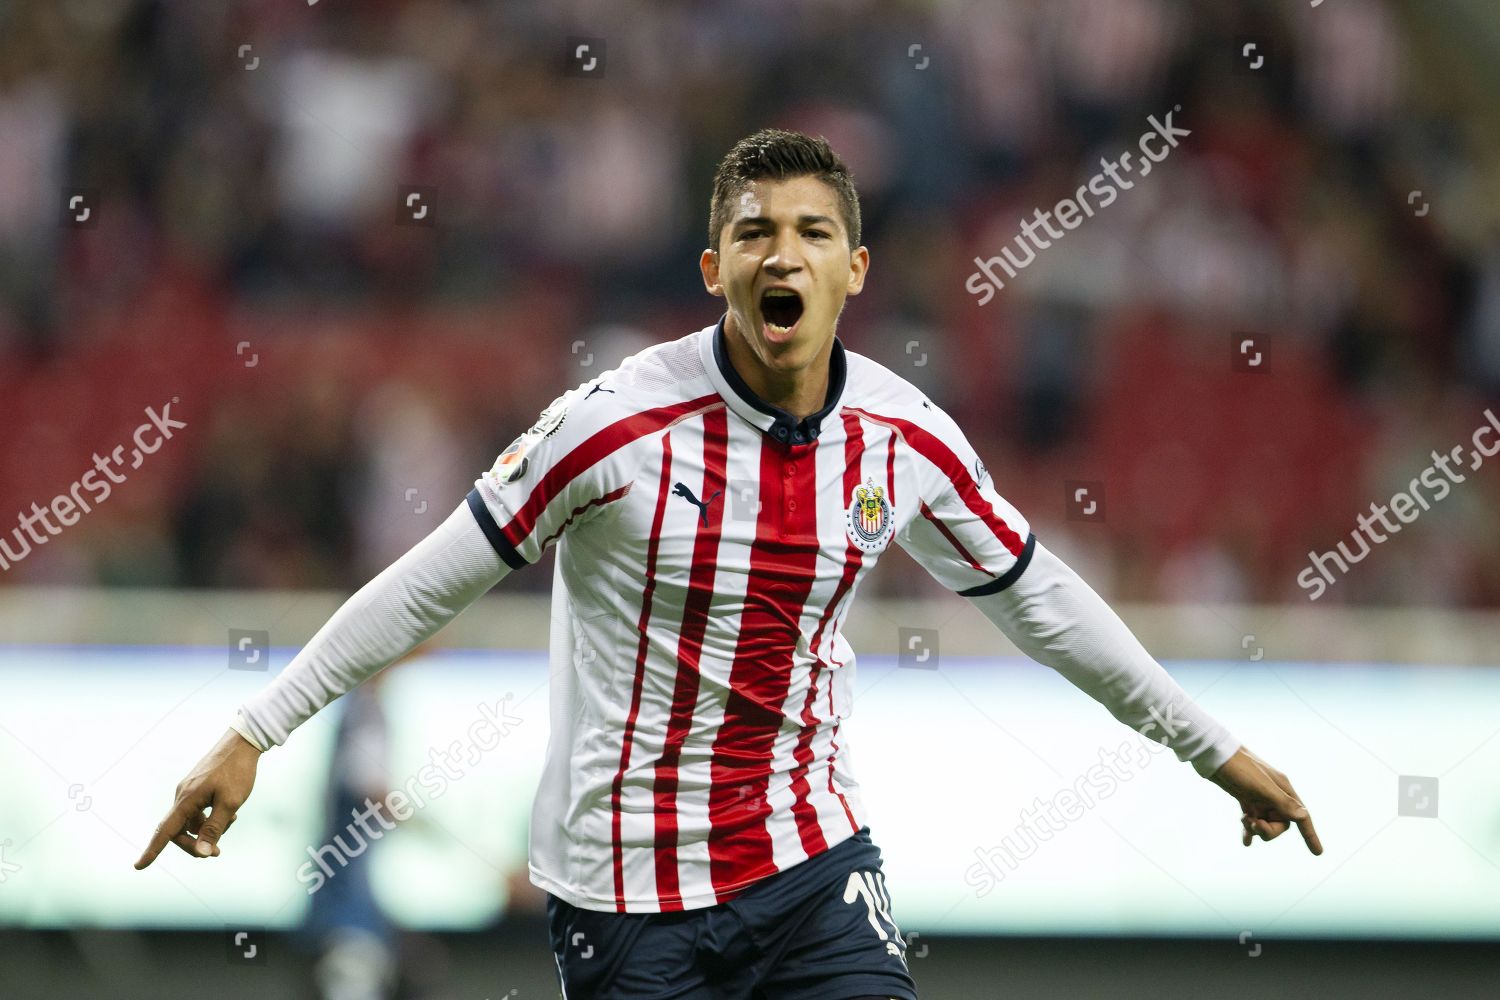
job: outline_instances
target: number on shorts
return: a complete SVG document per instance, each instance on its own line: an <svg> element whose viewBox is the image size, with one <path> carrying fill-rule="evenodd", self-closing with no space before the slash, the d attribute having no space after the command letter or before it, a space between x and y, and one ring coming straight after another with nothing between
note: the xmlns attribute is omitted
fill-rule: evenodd
<svg viewBox="0 0 1500 1000"><path fill-rule="evenodd" d="M907 945L902 938L890 912L890 904L882 873L856 871L850 873L843 897L847 904L863 898L867 909L867 919L881 941L886 942L886 948L889 953L898 957L905 963L904 954ZM882 923L890 927L889 935Z"/></svg>

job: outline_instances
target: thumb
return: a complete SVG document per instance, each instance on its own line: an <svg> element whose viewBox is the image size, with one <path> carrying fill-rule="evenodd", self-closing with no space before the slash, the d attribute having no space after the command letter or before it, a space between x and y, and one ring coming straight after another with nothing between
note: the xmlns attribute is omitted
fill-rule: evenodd
<svg viewBox="0 0 1500 1000"><path fill-rule="evenodd" d="M202 822L194 849L197 856L206 857L215 855L217 842L235 820L235 808L227 799L216 799L207 818Z"/></svg>

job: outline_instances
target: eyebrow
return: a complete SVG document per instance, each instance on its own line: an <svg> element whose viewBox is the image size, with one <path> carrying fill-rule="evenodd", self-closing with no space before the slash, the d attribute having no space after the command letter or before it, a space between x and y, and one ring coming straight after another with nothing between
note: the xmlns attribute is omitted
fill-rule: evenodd
<svg viewBox="0 0 1500 1000"><path fill-rule="evenodd" d="M798 224L803 226L818 224L826 225L837 228L838 224L836 220L825 215L809 214L804 214L798 217ZM754 224L764 225L773 224L773 220L763 215L735 220L732 227L736 229L742 226Z"/></svg>

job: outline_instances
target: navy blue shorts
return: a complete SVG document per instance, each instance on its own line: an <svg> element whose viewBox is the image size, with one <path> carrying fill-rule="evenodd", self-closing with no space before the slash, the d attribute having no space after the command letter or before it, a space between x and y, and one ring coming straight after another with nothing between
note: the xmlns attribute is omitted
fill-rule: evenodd
<svg viewBox="0 0 1500 1000"><path fill-rule="evenodd" d="M567 1000L848 1000L867 997L916 999L915 985L905 963L906 944L891 916L880 853L865 828L827 851L756 883L725 904L668 913L623 913L582 909L548 894L549 935Z"/></svg>

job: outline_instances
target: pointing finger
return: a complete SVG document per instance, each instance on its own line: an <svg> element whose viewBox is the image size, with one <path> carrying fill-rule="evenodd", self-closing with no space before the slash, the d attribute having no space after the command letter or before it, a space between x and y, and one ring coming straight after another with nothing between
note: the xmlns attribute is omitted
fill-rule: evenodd
<svg viewBox="0 0 1500 1000"><path fill-rule="evenodd" d="M1323 853L1323 848L1319 837L1315 829L1309 812L1303 808L1300 817L1293 817L1307 846L1313 855L1318 856Z"/></svg>
<svg viewBox="0 0 1500 1000"><path fill-rule="evenodd" d="M180 800L156 829L150 842L134 866L137 870L141 870L153 863L165 846L184 830L189 814L187 805Z"/></svg>

